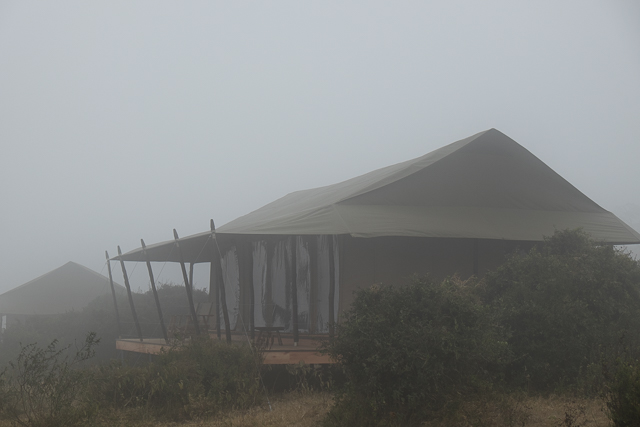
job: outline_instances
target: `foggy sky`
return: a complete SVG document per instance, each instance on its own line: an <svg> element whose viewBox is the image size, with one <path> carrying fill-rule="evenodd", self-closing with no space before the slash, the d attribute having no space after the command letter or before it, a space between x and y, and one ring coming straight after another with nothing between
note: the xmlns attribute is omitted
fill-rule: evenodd
<svg viewBox="0 0 640 427"><path fill-rule="evenodd" d="M640 225L640 4L632 0L592 1L444 1L256 2L176 1L32 2L20 0L0 2L0 294L73 260L104 275L104 250L115 256L117 244L125 251L139 247L140 237L148 244L172 239L172 227L183 236L207 230L210 217L221 225L292 191L335 183L383 166L414 158L480 131L495 127L517 141L601 206ZM147 289L144 267L134 273L134 288Z"/></svg>

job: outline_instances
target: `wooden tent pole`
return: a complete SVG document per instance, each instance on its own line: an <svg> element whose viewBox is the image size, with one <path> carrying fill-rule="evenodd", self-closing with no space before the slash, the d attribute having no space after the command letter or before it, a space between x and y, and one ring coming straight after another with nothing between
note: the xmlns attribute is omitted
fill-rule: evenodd
<svg viewBox="0 0 640 427"><path fill-rule="evenodd" d="M116 315L116 319L118 338L121 338L121 330L119 314L115 289L112 277L112 273L111 268L109 256L106 250L105 253L107 263L109 279L111 289L113 298L115 314Z"/></svg>
<svg viewBox="0 0 640 427"><path fill-rule="evenodd" d="M309 320L308 325L310 334L316 333L317 329L318 293L318 252L317 250L318 236L309 236L306 240L309 256L309 266L310 288L310 297Z"/></svg>
<svg viewBox="0 0 640 427"><path fill-rule="evenodd" d="M215 313L216 329L217 337L220 341L221 338L220 317L219 303L220 305L219 290L219 283L216 265L216 261L212 258L210 262L209 291L209 301L215 303ZM213 252L215 255L215 248Z"/></svg>
<svg viewBox="0 0 640 427"><path fill-rule="evenodd" d="M231 335L229 317L227 305L226 300L226 293L223 274L222 275L221 254L217 242L215 234L215 225L212 218L210 221L211 232L214 239L215 246L214 247L214 256L212 262L216 262L217 266L219 282L219 291L221 303L225 325L225 329L226 339L227 343L231 343Z"/></svg>
<svg viewBox="0 0 640 427"><path fill-rule="evenodd" d="M176 247L178 251L179 259L184 281L188 299L189 307L193 322L196 335L200 335L200 329L198 320L196 312L193 301L192 291L191 287L189 283L189 279L187 274L185 264L179 242L179 238L176 229L173 229L173 231Z"/></svg>
<svg viewBox="0 0 640 427"><path fill-rule="evenodd" d="M328 249L329 263L329 336L332 337L334 336L335 308L334 306L335 302L335 270L334 247L334 240L333 235L328 235L327 238Z"/></svg>
<svg viewBox="0 0 640 427"><path fill-rule="evenodd" d="M245 248L244 252L245 258L245 276L247 283L248 290L250 293L250 315L249 317L251 340L253 342L255 338L255 293L253 279L253 245L252 241L248 240L245 243Z"/></svg>
<svg viewBox="0 0 640 427"><path fill-rule="evenodd" d="M136 328L138 335L140 341L143 342L143 337L142 333L136 312L131 291L130 285L124 262L121 256L121 250L118 245L117 249L125 284L127 290L128 298L133 318Z"/></svg>
<svg viewBox="0 0 640 427"><path fill-rule="evenodd" d="M267 237L265 247L266 245L266 260L265 285L264 298L266 311L264 314L265 321L267 327L272 327L274 322L274 307L272 293L272 266L273 256L272 254L275 249L275 245L270 237Z"/></svg>
<svg viewBox="0 0 640 427"><path fill-rule="evenodd" d="M151 285L154 296L156 306L165 343L169 343L167 331L165 326L162 312L158 294L150 261L148 254L146 251L146 247L145 243L143 239L141 239L141 245L146 259L146 263L149 275Z"/></svg>
<svg viewBox="0 0 640 427"><path fill-rule="evenodd" d="M192 293L193 291L193 283L194 267L194 263L192 262L190 263L189 274L189 282L191 287Z"/></svg>
<svg viewBox="0 0 640 427"><path fill-rule="evenodd" d="M293 236L291 246L291 287L292 309L293 336L294 342L294 346L297 346L299 341L298 320L298 312L297 289L297 236Z"/></svg>

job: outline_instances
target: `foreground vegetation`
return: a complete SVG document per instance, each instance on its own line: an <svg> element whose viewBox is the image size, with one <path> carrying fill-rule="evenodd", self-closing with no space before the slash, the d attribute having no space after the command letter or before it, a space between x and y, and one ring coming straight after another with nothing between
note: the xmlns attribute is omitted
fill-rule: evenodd
<svg viewBox="0 0 640 427"><path fill-rule="evenodd" d="M260 357L248 346L231 346L209 339L192 340L188 345L172 349L149 362L134 364L123 361L87 365L99 344L95 334L89 334L81 345L70 349L55 340L48 346L24 345L0 376L0 418L11 425L39 426L76 425L224 425L427 426L580 426L597 425L640 426L640 264L621 251L592 241L580 231L561 231L527 254L515 254L501 267L481 280L452 277L440 282L421 277L406 287L377 286L360 291L339 325L336 336L324 348L339 363L330 368L260 366Z"/></svg>
<svg viewBox="0 0 640 427"><path fill-rule="evenodd" d="M94 355L87 363L96 364L122 357L122 353L117 351L113 344L120 334L114 312L112 295L98 297L82 310L53 315L31 316L20 322L10 325L2 335L0 341L0 370L18 357L23 344L36 343L46 345L55 340L60 348L74 347L82 344L88 331L95 332L100 341L94 345ZM132 293L134 303L144 337L157 337L162 335L158 320L157 310L151 290L145 293ZM161 284L158 289L165 325L170 325L172 316L187 313L189 309L184 286L169 284ZM120 320L120 333L123 338L138 337L126 294L122 292L117 298ZM201 289L193 289L194 304L208 300L208 294ZM139 357L133 356L133 361Z"/></svg>
<svg viewBox="0 0 640 427"><path fill-rule="evenodd" d="M640 425L640 263L610 246L599 245L581 231L561 231L527 254L515 254L504 265L481 280L474 278L463 280L453 277L438 283L424 277L405 287L377 286L359 291L352 306L337 327L337 337L327 344L327 350L344 368L347 379L324 423L329 426L413 425L449 417L480 396L502 396L520 392L542 396L554 393L571 396L604 397L610 417L619 426Z"/></svg>
<svg viewBox="0 0 640 427"><path fill-rule="evenodd" d="M499 399L469 401L454 414L424 423L423 427L456 427L479 426L494 427L515 426L542 427L578 426L603 427L611 425L603 409L603 402L598 399L570 398L553 395L546 397L503 396ZM274 398L272 412L267 405L257 406L245 411L231 411L212 419L187 423L183 426L236 427L263 426L276 427L310 427L322 424L332 407L331 394L319 392L307 393L291 392Z"/></svg>
<svg viewBox="0 0 640 427"><path fill-rule="evenodd" d="M181 421L172 421L139 409L124 409L113 411L107 416L93 418L89 425L100 427L150 427L154 426L169 427L309 427L322 425L333 405L333 396L330 392L293 390L285 393L278 393L270 396L271 408L264 398L251 408L224 410L213 416L202 417ZM544 427L578 426L603 427L610 425L602 400L597 398L583 398L552 395L545 397L503 396L482 401L468 401L456 413L440 419L435 419L424 423L424 427L452 427L481 426L494 427L513 426ZM14 425L9 421L0 421L0 426L7 427Z"/></svg>
<svg viewBox="0 0 640 427"><path fill-rule="evenodd" d="M76 353L74 357L70 357L53 342L46 349L31 345L25 346L18 357L0 377L0 417L16 425L33 426L80 426L98 424L112 425L118 422L114 415L130 414L134 419L147 418L177 421L214 415L224 410L248 408L256 403L259 395L259 356L253 353L249 346L230 346L209 338L194 339L186 346L173 348L157 357L155 361L139 366L126 365L118 361L74 370L74 366L91 357L96 343L92 332L86 338L85 343Z"/></svg>

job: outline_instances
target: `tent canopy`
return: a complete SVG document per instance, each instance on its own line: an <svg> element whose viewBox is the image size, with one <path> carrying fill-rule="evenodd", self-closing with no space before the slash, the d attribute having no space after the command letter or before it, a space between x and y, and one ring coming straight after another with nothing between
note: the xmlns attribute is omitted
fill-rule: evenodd
<svg viewBox="0 0 640 427"><path fill-rule="evenodd" d="M493 239L539 241L560 229L581 227L595 239L610 244L640 244L640 235L614 215L595 203L523 147L496 129L491 129L450 144L418 158L376 170L337 184L291 193L259 209L226 224L218 229L217 234L264 235L337 235L346 234L356 237L404 236L423 237ZM198 244L191 252L200 251L212 242L211 233L207 232L181 239L183 249ZM170 241L147 247L151 260L165 261L175 242ZM124 260L144 260L138 249L123 255ZM203 261L202 257L190 258L184 260ZM163 252L165 258L154 259Z"/></svg>
<svg viewBox="0 0 640 427"><path fill-rule="evenodd" d="M0 295L0 313L18 315L40 315L59 314L74 310L81 310L97 297L107 294L111 294L109 279L92 270L74 262L68 262L62 266L24 284L10 290ZM118 293L124 292L124 287L114 282L114 286Z"/></svg>

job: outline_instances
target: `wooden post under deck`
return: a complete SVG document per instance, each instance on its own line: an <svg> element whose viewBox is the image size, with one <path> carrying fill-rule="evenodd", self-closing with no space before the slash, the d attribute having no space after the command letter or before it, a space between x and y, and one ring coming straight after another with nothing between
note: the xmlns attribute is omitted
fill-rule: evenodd
<svg viewBox="0 0 640 427"><path fill-rule="evenodd" d="M106 250L105 253L107 264L109 279L111 289L113 298L114 307L116 318L117 329L118 337L121 338L121 330L119 314L115 289L112 277L112 273L111 268L109 256Z"/></svg>
<svg viewBox="0 0 640 427"><path fill-rule="evenodd" d="M132 315L138 335L140 341L143 342L143 337L142 333L136 312L133 300L129 281L124 262L121 256L121 250L118 245L117 249L122 271L127 292L130 306L132 313Z"/></svg>
<svg viewBox="0 0 640 427"><path fill-rule="evenodd" d="M158 294L150 261L149 257L146 251L146 246L143 239L141 239L141 246L146 259L146 263L149 275L151 285L154 296L156 306L163 336L167 345L169 341L167 331L165 325L160 303Z"/></svg>
<svg viewBox="0 0 640 427"><path fill-rule="evenodd" d="M226 300L226 293L221 262L222 255L219 249L215 234L215 225L212 218L210 221L211 232L214 239L214 249L212 262L216 263L218 285L225 326L226 341L230 344L232 339L231 334L228 310Z"/></svg>
<svg viewBox="0 0 640 427"><path fill-rule="evenodd" d="M297 289L297 236L293 236L291 246L291 287L292 309L292 330L293 334L294 346L298 346L297 345L299 341L298 322L298 312Z"/></svg>
<svg viewBox="0 0 640 427"><path fill-rule="evenodd" d="M181 249L179 244L177 231L174 228L173 231L176 247L178 249L179 259L180 264L182 272L188 299L189 307L192 318L194 325L196 335L200 335L200 329L198 320L193 301L192 290L187 274L185 265Z"/></svg>

